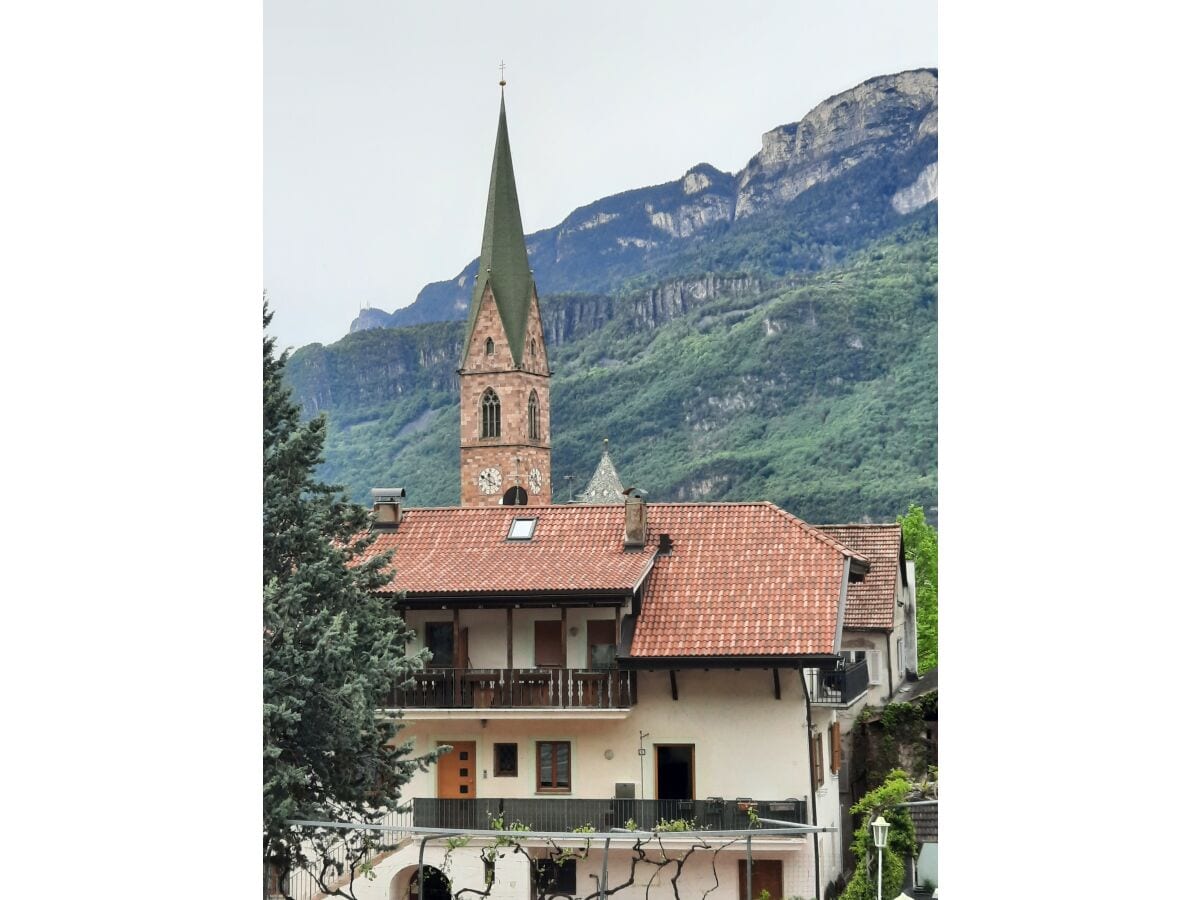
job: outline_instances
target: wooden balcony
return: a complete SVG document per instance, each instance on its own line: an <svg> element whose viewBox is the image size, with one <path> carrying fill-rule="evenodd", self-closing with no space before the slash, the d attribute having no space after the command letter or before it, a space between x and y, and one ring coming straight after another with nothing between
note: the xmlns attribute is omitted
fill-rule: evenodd
<svg viewBox="0 0 1200 900"><path fill-rule="evenodd" d="M505 826L526 826L534 831L563 833L590 826L599 833L635 826L637 830L651 830L662 821L685 823L689 830L729 830L750 828L752 808L759 817L806 824L806 801L794 798L784 800L730 799L714 798L687 800L559 798L494 798L448 799L418 798L412 801L414 827L480 829L496 829L502 817Z"/></svg>
<svg viewBox="0 0 1200 900"><path fill-rule="evenodd" d="M629 709L636 701L636 684L632 673L613 669L600 671L572 669L462 669L441 668L418 671L407 688L398 682L386 700L388 708L415 709Z"/></svg>

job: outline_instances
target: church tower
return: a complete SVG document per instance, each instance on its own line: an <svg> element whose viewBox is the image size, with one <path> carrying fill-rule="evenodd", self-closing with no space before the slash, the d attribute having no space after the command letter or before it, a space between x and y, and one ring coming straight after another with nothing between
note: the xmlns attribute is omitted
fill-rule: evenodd
<svg viewBox="0 0 1200 900"><path fill-rule="evenodd" d="M462 506L550 504L550 374L536 292L526 250L513 170L502 89L500 112L484 227L480 262L468 314L465 344L460 367L460 477Z"/></svg>

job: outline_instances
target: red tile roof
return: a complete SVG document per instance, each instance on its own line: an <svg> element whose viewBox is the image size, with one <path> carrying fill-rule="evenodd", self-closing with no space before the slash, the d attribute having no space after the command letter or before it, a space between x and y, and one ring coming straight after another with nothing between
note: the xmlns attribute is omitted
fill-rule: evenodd
<svg viewBox="0 0 1200 900"><path fill-rule="evenodd" d="M900 562L902 530L899 524L879 524L821 525L820 530L870 559L871 567L863 582L849 584L844 627L853 628L891 630L894 626L896 603L896 587Z"/></svg>
<svg viewBox="0 0 1200 900"><path fill-rule="evenodd" d="M379 532L374 548L393 551L391 590L420 594L487 594L549 592L631 592L645 579L642 605L630 651L632 658L832 654L845 558L867 559L838 541L769 503L648 504L646 548L625 551L623 505L575 505L524 507L407 509L396 532ZM513 518L538 518L532 541L506 540ZM672 540L671 553L656 556L659 538L665 532Z"/></svg>
<svg viewBox="0 0 1200 900"><path fill-rule="evenodd" d="M374 548L393 551L393 580L387 589L415 593L499 593L549 591L631 591L640 583L653 557L654 546L636 552L624 550L624 511L622 506L547 506L543 507L417 508L404 510L398 530L378 533ZM511 541L506 538L514 518L538 519L531 541Z"/></svg>
<svg viewBox="0 0 1200 900"><path fill-rule="evenodd" d="M654 540L665 531L674 542L671 554L657 558L645 588L644 599L631 648L631 657L831 654L835 643L838 605L845 558L853 554L836 541L770 503L727 504L649 504L648 524Z"/></svg>

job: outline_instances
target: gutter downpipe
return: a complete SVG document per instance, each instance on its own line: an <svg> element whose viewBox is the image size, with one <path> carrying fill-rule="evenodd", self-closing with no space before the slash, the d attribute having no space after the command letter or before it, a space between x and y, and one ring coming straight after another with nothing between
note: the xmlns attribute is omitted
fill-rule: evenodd
<svg viewBox="0 0 1200 900"><path fill-rule="evenodd" d="M892 667L892 656L891 651L892 647L892 643L891 639L893 632L888 632L884 639L887 652L887 665L889 690L888 695L890 701L895 689L893 684Z"/></svg>
<svg viewBox="0 0 1200 900"><path fill-rule="evenodd" d="M803 669L799 672L805 700L806 726L805 732L808 738L807 753L809 760L811 810L812 826L818 826L816 786L812 763L812 732L811 705L810 695ZM814 848L814 900L822 900L820 869L819 843L818 832L813 832ZM848 560L846 571L848 576Z"/></svg>

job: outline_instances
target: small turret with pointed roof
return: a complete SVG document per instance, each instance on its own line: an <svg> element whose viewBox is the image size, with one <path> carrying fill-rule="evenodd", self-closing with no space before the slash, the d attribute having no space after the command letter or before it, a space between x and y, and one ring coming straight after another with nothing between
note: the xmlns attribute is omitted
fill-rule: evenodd
<svg viewBox="0 0 1200 900"><path fill-rule="evenodd" d="M550 374L536 292L525 244L509 140L502 80L501 104L489 186L479 269L474 286L459 374L461 414L460 455L461 504L467 506L502 504L543 505L550 503Z"/></svg>
<svg viewBox="0 0 1200 900"><path fill-rule="evenodd" d="M577 502L588 504L611 504L624 502L624 488L607 449L609 441L606 437L603 441L602 456L591 478L583 492L577 497Z"/></svg>

